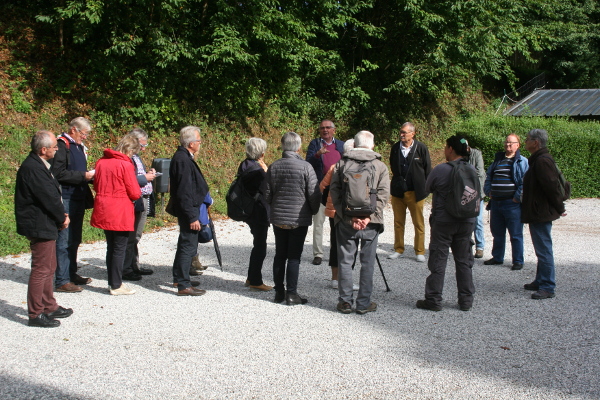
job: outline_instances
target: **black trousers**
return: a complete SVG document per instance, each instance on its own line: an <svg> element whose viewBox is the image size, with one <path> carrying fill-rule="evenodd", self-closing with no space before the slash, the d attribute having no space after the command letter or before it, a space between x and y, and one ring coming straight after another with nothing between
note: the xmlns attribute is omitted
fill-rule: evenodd
<svg viewBox="0 0 600 400"><path fill-rule="evenodd" d="M247 278L252 286L259 286L263 284L262 271L263 264L267 251L267 238L269 225L252 223L248 223L253 237L253 247L251 251L249 262L248 274Z"/></svg>
<svg viewBox="0 0 600 400"><path fill-rule="evenodd" d="M107 243L106 263L108 275L108 284L113 289L118 289L122 284L122 277L124 261L126 252L129 234L131 232L125 231L116 231L104 230Z"/></svg>

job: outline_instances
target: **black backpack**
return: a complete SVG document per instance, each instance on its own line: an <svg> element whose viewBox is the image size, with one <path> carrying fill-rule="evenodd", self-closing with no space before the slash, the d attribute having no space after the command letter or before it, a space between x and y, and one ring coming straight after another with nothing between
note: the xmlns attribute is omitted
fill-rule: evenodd
<svg viewBox="0 0 600 400"><path fill-rule="evenodd" d="M367 217L376 212L377 206L377 189L375 179L376 170L372 161L365 161L363 162L352 159L346 159L340 166L339 174L342 180L341 185L341 195L342 207L344 215L355 217Z"/></svg>
<svg viewBox="0 0 600 400"><path fill-rule="evenodd" d="M245 188L243 182L243 178L249 173L256 170L261 167L257 165L256 167L250 167L236 176L234 180L231 184L226 196L227 210L227 214L232 220L246 222L251 215L255 204L261 194L258 192L253 196L250 195Z"/></svg>
<svg viewBox="0 0 600 400"><path fill-rule="evenodd" d="M463 160L459 159L454 161L448 162L453 168L450 175L450 187L445 200L445 210L452 216L459 219L465 219L479 216L481 199L481 191L480 182L475 168Z"/></svg>

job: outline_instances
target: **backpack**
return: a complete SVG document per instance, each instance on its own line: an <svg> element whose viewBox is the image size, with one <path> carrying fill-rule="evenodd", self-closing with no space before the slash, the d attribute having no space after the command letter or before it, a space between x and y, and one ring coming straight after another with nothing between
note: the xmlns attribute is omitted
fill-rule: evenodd
<svg viewBox="0 0 600 400"><path fill-rule="evenodd" d="M449 189L445 201L445 210L452 216L459 219L465 219L479 216L481 199L481 190L479 178L475 169L469 164L459 159L454 161L448 162L453 168L450 175Z"/></svg>
<svg viewBox="0 0 600 400"><path fill-rule="evenodd" d="M567 200L571 197L571 182L567 181L563 173L556 163L556 161L552 159L556 168L558 177L558 184L559 182L558 188L560 193L561 199L563 202ZM545 157L551 159L550 157Z"/></svg>
<svg viewBox="0 0 600 400"><path fill-rule="evenodd" d="M59 140L65 143L67 151L70 149L70 143L68 139L64 136L63 135L59 135L57 138L57 140Z"/></svg>
<svg viewBox="0 0 600 400"><path fill-rule="evenodd" d="M254 206L260 195L259 191L253 196L250 195L245 188L243 182L243 177L247 175L248 173L256 170L261 167L257 165L255 168L250 167L244 171L238 174L232 183L226 195L227 211L228 217L236 221L246 222L252 214Z"/></svg>
<svg viewBox="0 0 600 400"><path fill-rule="evenodd" d="M372 161L359 161L352 159L347 159L344 163L340 165L341 189L340 196L344 215L354 217L368 217L376 211L377 207L377 189L375 179L376 170Z"/></svg>

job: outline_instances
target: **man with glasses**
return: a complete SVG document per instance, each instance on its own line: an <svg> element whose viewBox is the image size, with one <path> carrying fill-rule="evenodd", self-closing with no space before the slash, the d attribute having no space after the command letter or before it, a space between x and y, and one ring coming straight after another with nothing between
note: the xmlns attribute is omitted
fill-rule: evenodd
<svg viewBox="0 0 600 400"><path fill-rule="evenodd" d="M336 130L334 123L329 120L324 120L320 123L319 130L320 137L312 140L309 145L307 150L306 159L312 166L315 172L319 184L332 165L334 165L342 158L344 142L334 138ZM323 254L323 226L325 219L325 207L322 203L319 210L313 217L313 254L314 258L312 263L315 265L321 265Z"/></svg>
<svg viewBox="0 0 600 400"><path fill-rule="evenodd" d="M430 156L427 146L423 143L414 139L415 135L415 126L410 122L405 122L400 129L400 141L394 144L390 153L390 164L393 175L390 188L392 209L394 214L394 252L388 255L388 259L397 259L403 256L405 249L404 239L406 218L406 211L409 210L415 230L414 243L415 261L420 262L425 262L425 227L423 211L425 200L429 193L425 190L426 182L431 171L431 163Z"/></svg>
<svg viewBox="0 0 600 400"><path fill-rule="evenodd" d="M87 149L83 143L91 131L91 124L86 118L78 117L69 122L69 130L58 137L58 149L54 157L51 161L51 172L62 187L62 198L65 210L70 219L70 225L58 233L56 244L57 265L54 285L57 292L75 293L84 290L81 286L90 283L92 279L77 275L77 258L78 248L82 240L83 221L86 208L93 208L93 196L88 183L94 176L95 171L87 171Z"/></svg>
<svg viewBox="0 0 600 400"><path fill-rule="evenodd" d="M522 270L524 261L523 226L521 219L521 195L523 187L523 178L528 168L528 160L519 152L520 142L517 134L509 134L504 143L505 151L496 153L495 159L488 169L484 186L484 194L490 198L490 226L493 239L492 258L484 262L485 265L498 265L503 264L505 251L506 237L506 230L508 230L512 248L512 270Z"/></svg>

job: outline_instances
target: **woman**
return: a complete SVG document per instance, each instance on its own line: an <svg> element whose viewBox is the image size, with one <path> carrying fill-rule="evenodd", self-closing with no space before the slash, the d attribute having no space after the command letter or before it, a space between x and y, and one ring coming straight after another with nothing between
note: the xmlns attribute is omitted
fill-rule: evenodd
<svg viewBox="0 0 600 400"><path fill-rule="evenodd" d="M250 138L246 143L245 148L247 157L240 165L237 173L249 195L253 197L258 194L257 200L254 204L253 210L247 222L253 236L253 247L250 257L247 279L245 285L254 290L265 291L270 291L272 287L264 284L262 277L262 270L263 262L266 256L267 248L267 236L270 223L269 220L269 206L266 202L264 197L266 189L266 181L265 181L267 166L264 161L264 157L267 147L267 143L263 139L257 138Z"/></svg>
<svg viewBox="0 0 600 400"><path fill-rule="evenodd" d="M454 166L449 163L459 160L458 162L468 164L469 150L468 142L463 137L456 135L447 139L444 152L447 162L437 165L428 176L426 184L426 191L433 194L432 208L430 220L431 232L428 265L430 274L426 280L424 300L417 300L416 308L438 311L442 310L442 295L448 255L451 247L455 263L459 310L469 311L472 307L475 290L472 275L472 269L474 260L471 237L475 228L476 218L456 218L446 211L446 200L451 187L451 177ZM476 171L472 165L468 165L475 175Z"/></svg>
<svg viewBox="0 0 600 400"><path fill-rule="evenodd" d="M94 188L96 192L96 196L90 223L93 226L104 230L107 244L106 262L107 266L109 290L111 295L128 295L136 293L121 281L125 256L130 232L134 231L134 223L135 219L133 202L141 197L141 191L137 180L134 166L131 157L140 151L140 144L138 139L129 135L120 140L115 150L109 149L104 150L104 155L96 164L96 174L94 180Z"/></svg>
<svg viewBox="0 0 600 400"><path fill-rule="evenodd" d="M331 197L328 193L326 204L325 215L329 218L330 228L330 246L329 265L331 268L332 275L331 280L331 287L334 289L338 289L338 268L337 245L336 234L335 236L334 218L336 212L331 199ZM320 189L321 193L324 193L331 183L331 179L336 163L330 167L320 184ZM346 154L354 148L354 139L350 139L344 142L344 154ZM358 286L354 284L353 289L358 291Z"/></svg>
<svg viewBox="0 0 600 400"><path fill-rule="evenodd" d="M318 182L313 167L298 154L301 147L301 137L294 132L287 132L281 139L283 153L282 158L274 162L268 169L266 178L267 186L265 198L270 205L270 220L273 225L275 240L276 252L273 263L273 275L276 293L274 301L279 304L285 300L287 305L306 304L307 300L299 296L297 289L300 261L308 228L312 223L312 216L319 211L321 195L318 186Z"/></svg>

